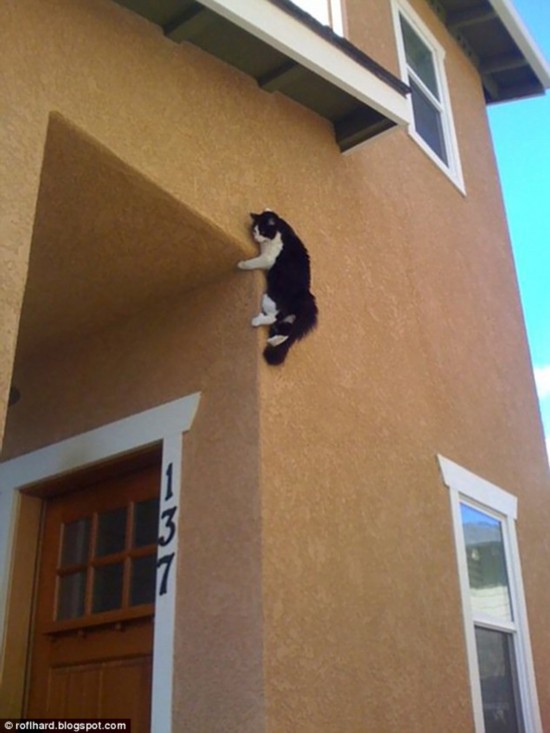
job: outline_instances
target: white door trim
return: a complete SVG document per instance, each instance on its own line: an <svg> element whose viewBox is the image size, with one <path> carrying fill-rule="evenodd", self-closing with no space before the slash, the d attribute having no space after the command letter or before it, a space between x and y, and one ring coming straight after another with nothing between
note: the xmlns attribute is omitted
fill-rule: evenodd
<svg viewBox="0 0 550 733"><path fill-rule="evenodd" d="M19 492L22 488L158 443L162 443L162 474L159 536L165 543L159 549L159 561L164 557L172 558L162 564L157 575L157 586L153 659L152 719L151 733L169 733L172 729L172 697L174 624L175 620L177 532L172 532L170 528L178 519L179 496L183 447L181 436L191 428L200 401L200 393L195 393L185 397L145 411L13 459L0 464L0 652L4 650L6 613L11 583L12 552L19 500ZM3 676L2 662L0 662L0 683ZM5 654L0 653L1 661Z"/></svg>

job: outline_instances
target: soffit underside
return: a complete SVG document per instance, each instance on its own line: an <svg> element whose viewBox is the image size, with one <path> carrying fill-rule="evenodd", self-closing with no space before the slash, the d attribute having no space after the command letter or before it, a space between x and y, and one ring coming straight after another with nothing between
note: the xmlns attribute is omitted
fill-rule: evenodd
<svg viewBox="0 0 550 733"><path fill-rule="evenodd" d="M239 245L115 156L108 150L57 116L52 116L49 126L36 211L27 282L21 316L16 358L23 360L59 348L75 339L81 339L150 308L161 298L176 301L185 292L225 276L239 257Z"/></svg>
<svg viewBox="0 0 550 733"><path fill-rule="evenodd" d="M395 126L395 119L350 93L337 83L326 78L247 30L195 0L115 0L121 5L141 15L162 28L165 35L176 43L189 42L254 78L266 92L279 92L310 109L331 123L340 149L344 151ZM404 97L408 91L406 85L347 41L339 37L288 0L270 0L268 1L326 41L327 47L338 50L342 55L360 65L384 83L394 95Z"/></svg>
<svg viewBox="0 0 550 733"><path fill-rule="evenodd" d="M450 32L473 62L480 74L483 83L486 100L488 104L543 94L548 84L527 54L520 47L508 29L501 15L489 0L428 0ZM533 54L537 56L538 52L533 46Z"/></svg>

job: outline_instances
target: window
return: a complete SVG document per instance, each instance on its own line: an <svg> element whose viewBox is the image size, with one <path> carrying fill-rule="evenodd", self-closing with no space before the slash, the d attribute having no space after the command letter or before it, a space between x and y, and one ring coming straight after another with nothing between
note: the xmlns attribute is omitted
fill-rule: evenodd
<svg viewBox="0 0 550 733"><path fill-rule="evenodd" d="M394 0L394 21L396 30L399 59L402 76L412 90L409 99L412 123L409 129L411 136L438 166L447 173L463 193L464 187L444 68L445 52L405 0Z"/></svg>
<svg viewBox="0 0 550 733"><path fill-rule="evenodd" d="M535 684L515 527L517 504L515 497L440 456L439 461L445 483L450 492L470 675L476 733L538 733L542 731Z"/></svg>
<svg viewBox="0 0 550 733"><path fill-rule="evenodd" d="M80 618L90 621L91 615L154 603L155 597L156 561L159 508L158 496L138 501L127 502L124 506L106 511L87 513L75 520L61 524L59 528L60 560L56 573L57 587L56 621L71 621Z"/></svg>
<svg viewBox="0 0 550 733"><path fill-rule="evenodd" d="M293 2L312 16L325 25L329 26L338 34L344 36L343 27L343 15L342 11L341 0L293 0Z"/></svg>

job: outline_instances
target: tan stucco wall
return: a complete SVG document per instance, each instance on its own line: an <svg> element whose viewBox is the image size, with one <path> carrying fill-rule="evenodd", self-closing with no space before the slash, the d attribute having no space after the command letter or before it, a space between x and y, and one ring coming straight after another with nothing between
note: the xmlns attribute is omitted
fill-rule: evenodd
<svg viewBox="0 0 550 733"><path fill-rule="evenodd" d="M190 731L258 731L264 726L271 733L318 731L432 732L472 730L471 707L448 497L437 471L435 455L441 453L519 496L518 530L543 722L550 727L550 633L543 620L550 603L550 570L542 558L548 553L548 476L519 301L478 75L421 0L414 4L447 50L446 64L467 194L461 194L402 130L342 157L325 122L281 96L261 92L254 82L190 46L178 47L163 39L159 30L108 2L11 0L0 7L6 82L2 87L7 113L9 161L0 190L10 192L8 269L0 270L7 334L1 367L7 389L18 310L23 291L41 157L50 113L54 110L225 235L236 261L247 246L246 213L269 205L290 220L309 246L320 313L319 330L292 352L284 369L256 368L260 345L247 325L256 308L258 277L233 271L233 261L218 283L168 301L17 368L23 398L7 421L6 455L17 454L200 388L204 396L188 445L185 537L178 625L175 716ZM389 8L379 2L367 25L357 27L352 39L390 68L397 70ZM363 1L349 0L350 28Z"/></svg>
<svg viewBox="0 0 550 733"><path fill-rule="evenodd" d="M198 730L213 729L255 731L263 730L261 543L258 446L257 341L252 329L233 329L233 318L245 320L256 289L253 281L239 278L237 273L215 284L196 290L177 300L165 301L115 326L75 341L51 354L43 354L38 369L33 358L16 364L15 375L24 396L8 420L5 456L25 452L199 390L203 394L192 432L185 437L184 451L176 638L175 723L195 716ZM0 708L14 716L18 711L3 707L13 701L7 689L0 696Z"/></svg>

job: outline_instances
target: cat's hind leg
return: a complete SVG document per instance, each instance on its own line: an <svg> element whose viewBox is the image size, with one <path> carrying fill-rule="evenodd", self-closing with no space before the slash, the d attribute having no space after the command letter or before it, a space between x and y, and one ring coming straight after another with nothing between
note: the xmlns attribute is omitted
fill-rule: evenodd
<svg viewBox="0 0 550 733"><path fill-rule="evenodd" d="M253 318L251 323L254 328L262 325L271 325L276 322L278 311L276 303L272 300L266 292L262 297L261 312Z"/></svg>
<svg viewBox="0 0 550 733"><path fill-rule="evenodd" d="M272 336L267 339L267 344L268 344L273 347L281 345L283 343L288 340L289 336L287 335L277 334Z"/></svg>

